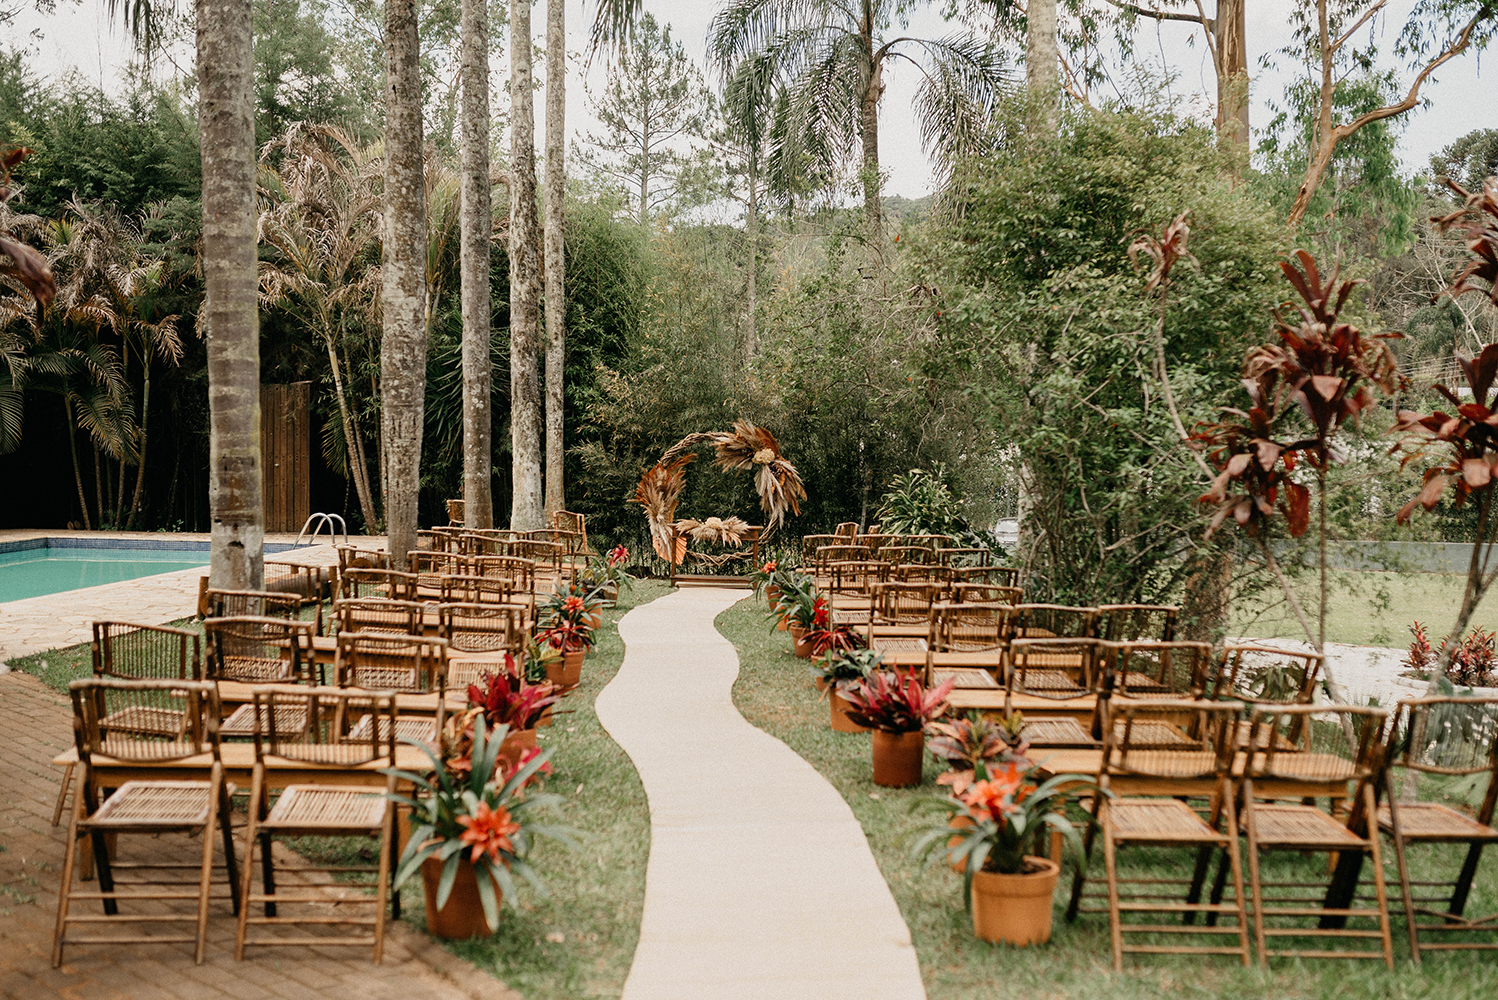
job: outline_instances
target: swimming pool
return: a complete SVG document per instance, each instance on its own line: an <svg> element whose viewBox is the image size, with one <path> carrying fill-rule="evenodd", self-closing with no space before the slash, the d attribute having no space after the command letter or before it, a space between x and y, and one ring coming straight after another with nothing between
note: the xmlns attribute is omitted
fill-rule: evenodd
<svg viewBox="0 0 1498 1000"><path fill-rule="evenodd" d="M209 560L209 543L199 541L65 538L39 538L0 544L0 603L129 580L179 570L206 567ZM291 547L266 545L267 553Z"/></svg>

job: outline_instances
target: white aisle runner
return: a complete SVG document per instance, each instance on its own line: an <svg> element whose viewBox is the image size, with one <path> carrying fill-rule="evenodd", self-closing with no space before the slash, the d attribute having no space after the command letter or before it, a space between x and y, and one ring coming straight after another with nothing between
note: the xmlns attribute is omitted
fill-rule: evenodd
<svg viewBox="0 0 1498 1000"><path fill-rule="evenodd" d="M690 588L630 611L619 624L627 652L617 676L596 698L598 719L634 761L649 799L652 833L640 940L623 994L624 1000L922 1000L925 994L909 933L851 809L821 775L787 746L748 724L732 704L731 690L738 672L737 652L712 626L715 616L745 596L742 590Z"/></svg>

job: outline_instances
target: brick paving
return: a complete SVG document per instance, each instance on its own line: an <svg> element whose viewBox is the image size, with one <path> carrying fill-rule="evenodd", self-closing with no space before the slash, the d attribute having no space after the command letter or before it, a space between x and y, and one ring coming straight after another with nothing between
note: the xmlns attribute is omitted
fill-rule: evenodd
<svg viewBox="0 0 1498 1000"><path fill-rule="evenodd" d="M0 997L4 1000L372 1000L522 1000L517 993L449 953L422 932L402 923L389 925L383 965L371 964L368 949L344 947L252 949L243 963L233 959L234 924L224 884L215 884L205 964L194 965L191 944L69 946L60 969L51 968L50 951L67 825L50 826L60 773L49 761L71 743L71 712L64 698L27 674L0 675L0 885ZM122 850L138 849L157 857L174 849L193 860L201 849L185 837L122 838ZM296 856L289 854L277 860L290 885Z"/></svg>

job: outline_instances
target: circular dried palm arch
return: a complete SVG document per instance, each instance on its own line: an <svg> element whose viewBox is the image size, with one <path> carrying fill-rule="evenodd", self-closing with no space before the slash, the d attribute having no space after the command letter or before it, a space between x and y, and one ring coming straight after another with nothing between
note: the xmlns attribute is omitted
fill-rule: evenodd
<svg viewBox="0 0 1498 1000"><path fill-rule="evenodd" d="M662 558L679 565L687 555L688 539L737 547L751 534L752 526L736 517L675 521L675 510L685 483L685 468L698 457L691 449L706 443L714 447L714 463L719 469L754 471L756 491L767 520L762 538L767 538L782 526L787 513L799 514L799 504L807 496L797 469L784 457L774 436L767 430L742 419L728 432L698 432L686 436L664 452L660 460L645 472L636 491L635 502L644 506L654 549ZM748 555L732 552L716 555L689 553L696 559L718 568Z"/></svg>

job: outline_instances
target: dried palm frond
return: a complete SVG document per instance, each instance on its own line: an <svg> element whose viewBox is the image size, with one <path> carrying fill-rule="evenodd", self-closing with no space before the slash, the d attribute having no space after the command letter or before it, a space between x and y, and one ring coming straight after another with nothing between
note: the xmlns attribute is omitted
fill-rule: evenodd
<svg viewBox="0 0 1498 1000"><path fill-rule="evenodd" d="M753 553L745 551L733 551L717 554L688 551L686 557L716 570L721 568L730 563L742 561L749 559Z"/></svg>
<svg viewBox="0 0 1498 1000"><path fill-rule="evenodd" d="M661 558L673 563L680 563L685 552L686 543L684 538L677 538L672 528L676 507L685 484L685 467L697 458L692 454L684 454L668 462L663 460L646 471L637 488L634 501L644 506L650 528L652 545Z"/></svg>
<svg viewBox="0 0 1498 1000"><path fill-rule="evenodd" d="M699 542L713 542L736 547L741 545L753 527L735 515L726 518L710 517L704 520L686 519L676 522L675 529L678 534Z"/></svg>
<svg viewBox="0 0 1498 1000"><path fill-rule="evenodd" d="M715 435L716 464L721 469L751 470L758 466L756 474L756 489L767 518L766 537L782 525L788 511L799 515L799 501L806 498L804 486L794 466L781 455L778 443L772 433L745 420L738 420L731 432Z"/></svg>

